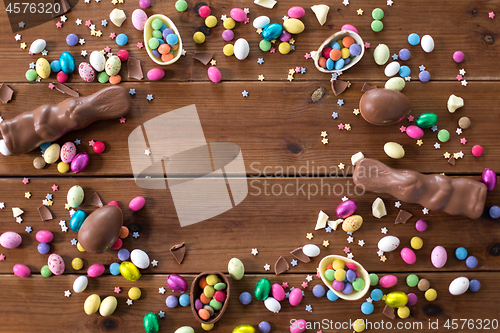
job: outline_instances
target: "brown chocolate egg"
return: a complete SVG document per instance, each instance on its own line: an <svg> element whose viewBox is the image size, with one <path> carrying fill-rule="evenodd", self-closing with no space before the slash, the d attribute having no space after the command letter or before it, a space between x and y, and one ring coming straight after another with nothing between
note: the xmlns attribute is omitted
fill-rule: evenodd
<svg viewBox="0 0 500 333"><path fill-rule="evenodd" d="M372 89L364 93L360 100L360 104L359 108L362 116L365 120L372 124L379 125L387 125L397 123L406 117L411 111L411 102L408 97L402 93L389 89L382 89L378 88L376 89Z"/></svg>
<svg viewBox="0 0 500 333"><path fill-rule="evenodd" d="M119 207L112 205L106 205L92 212L85 220L78 233L78 241L81 246L86 251L94 253L102 253L114 244L117 239L123 224L123 217L121 209Z"/></svg>

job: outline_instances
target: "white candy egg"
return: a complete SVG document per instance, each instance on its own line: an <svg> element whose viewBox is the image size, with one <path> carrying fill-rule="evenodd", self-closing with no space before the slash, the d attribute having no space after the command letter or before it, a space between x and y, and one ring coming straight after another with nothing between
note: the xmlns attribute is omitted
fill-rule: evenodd
<svg viewBox="0 0 500 333"><path fill-rule="evenodd" d="M395 75L399 72L400 68L400 64L396 61L393 61L387 65L384 71L384 73L387 77L391 77Z"/></svg>
<svg viewBox="0 0 500 333"><path fill-rule="evenodd" d="M265 307L270 311L274 313L278 313L281 309L281 305L276 299L272 297L268 297L264 302Z"/></svg>
<svg viewBox="0 0 500 333"><path fill-rule="evenodd" d="M235 42L234 47L234 53L235 57L239 60L243 60L246 59L249 53L249 46L248 42L244 39L240 38Z"/></svg>
<svg viewBox="0 0 500 333"><path fill-rule="evenodd" d="M131 252L130 257L132 263L140 269L145 269L149 267L150 263L149 256L143 251L139 249L135 249Z"/></svg>
<svg viewBox="0 0 500 333"><path fill-rule="evenodd" d="M260 16L256 18L255 18L253 22L253 27L257 29L262 29L267 25L270 23L270 18L266 16Z"/></svg>
<svg viewBox="0 0 500 333"><path fill-rule="evenodd" d="M91 65L97 72L101 72L104 70L105 66L106 60L104 56L101 52L97 51L93 51L90 56L89 59L89 61Z"/></svg>
<svg viewBox="0 0 500 333"><path fill-rule="evenodd" d="M469 286L469 279L465 277L458 277L451 282L449 286L449 292L453 295L460 295L464 293L468 290Z"/></svg>
<svg viewBox="0 0 500 333"><path fill-rule="evenodd" d="M427 53L429 53L433 51L434 47L434 42L433 38L429 35L424 35L421 39L421 45L423 50Z"/></svg>
<svg viewBox="0 0 500 333"><path fill-rule="evenodd" d="M87 288L88 284L88 278L85 276L83 275L76 278L73 284L73 289L75 293L80 293L84 291Z"/></svg>
<svg viewBox="0 0 500 333"><path fill-rule="evenodd" d="M320 253L320 249L317 245L311 244L307 244L303 246L302 250L305 255L309 257L315 257L319 255Z"/></svg>
<svg viewBox="0 0 500 333"><path fill-rule="evenodd" d="M30 48L30 52L34 54L36 54L42 52L46 47L46 41L43 39L37 39L31 44Z"/></svg>
<svg viewBox="0 0 500 333"><path fill-rule="evenodd" d="M384 236L378 243L378 247L381 251L386 252L390 252L396 250L400 243L400 239L394 236Z"/></svg>

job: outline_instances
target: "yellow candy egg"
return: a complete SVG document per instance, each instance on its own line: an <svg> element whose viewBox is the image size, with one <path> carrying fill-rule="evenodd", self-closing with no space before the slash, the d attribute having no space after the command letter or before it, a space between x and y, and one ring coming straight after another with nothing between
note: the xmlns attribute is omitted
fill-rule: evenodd
<svg viewBox="0 0 500 333"><path fill-rule="evenodd" d="M348 48L342 48L341 51L341 56L343 59L347 59L350 55L350 53Z"/></svg>
<svg viewBox="0 0 500 333"><path fill-rule="evenodd" d="M136 281L140 278L141 274L140 275L139 269L131 262L125 261L121 263L119 268L121 275L125 278L130 281Z"/></svg>
<svg viewBox="0 0 500 333"><path fill-rule="evenodd" d="M343 269L344 269L345 265L345 262L343 260L337 259L335 260L334 260L332 265L334 270Z"/></svg>
<svg viewBox="0 0 500 333"><path fill-rule="evenodd" d="M342 229L346 232L353 232L359 229L361 226L363 222L363 218L359 215L353 215L348 217L347 217L342 224Z"/></svg>
<svg viewBox="0 0 500 333"><path fill-rule="evenodd" d="M217 18L215 16L211 15L205 19L205 24L208 28L212 28L216 26L217 24Z"/></svg>
<svg viewBox="0 0 500 333"><path fill-rule="evenodd" d="M287 54L289 53L291 49L291 45L287 42L281 42L278 49L281 54Z"/></svg>
<svg viewBox="0 0 500 333"><path fill-rule="evenodd" d="M219 279L217 275L213 274L206 276L206 283L207 281L208 285L213 286L218 283Z"/></svg>
<svg viewBox="0 0 500 333"><path fill-rule="evenodd" d="M411 239L410 244L413 249L418 250L422 248L423 244L423 240L419 237L416 236Z"/></svg>
<svg viewBox="0 0 500 333"><path fill-rule="evenodd" d="M51 72L51 68L49 63L46 59L42 58L39 58L36 63L36 64L35 68L38 75L43 79L45 79L49 77Z"/></svg>
<svg viewBox="0 0 500 333"><path fill-rule="evenodd" d="M283 26L286 30L287 31L292 34L298 34L304 31L305 27L303 23L298 19L294 18L290 18L286 20L285 20L283 24Z"/></svg>
<svg viewBox="0 0 500 333"><path fill-rule="evenodd" d="M109 296L102 300L102 301L100 305L99 311L102 316L108 316L113 314L116 309L117 305L117 299L113 296Z"/></svg>
<svg viewBox="0 0 500 333"><path fill-rule="evenodd" d="M84 304L84 310L87 315L91 315L97 312L99 308L101 301L99 295L95 294L91 294L86 300Z"/></svg>
<svg viewBox="0 0 500 333"><path fill-rule="evenodd" d="M235 55L234 54L234 46L231 44L227 44L223 47L223 51L224 55L229 56Z"/></svg>
<svg viewBox="0 0 500 333"><path fill-rule="evenodd" d="M352 325L355 332L363 332L365 329L366 328L365 323L363 319L357 319Z"/></svg>
<svg viewBox="0 0 500 333"><path fill-rule="evenodd" d="M431 288L426 291L424 297L425 295L426 300L431 301L432 301L436 300L437 296L437 291L435 289Z"/></svg>
<svg viewBox="0 0 500 333"><path fill-rule="evenodd" d="M81 252L85 252L85 251L82 246L81 246L79 242L77 244L77 249Z"/></svg>
<svg viewBox="0 0 500 333"><path fill-rule="evenodd" d="M198 31L193 35L193 39L195 43L200 44L204 43L205 41L205 36L202 32Z"/></svg>
<svg viewBox="0 0 500 333"><path fill-rule="evenodd" d="M61 173L65 173L69 171L70 167L71 166L67 163L61 162L59 162L57 166L57 170Z"/></svg>
<svg viewBox="0 0 500 333"><path fill-rule="evenodd" d="M204 289L203 293L204 293L206 297L211 298L214 296L215 290L212 285L207 285Z"/></svg>
<svg viewBox="0 0 500 333"><path fill-rule="evenodd" d="M72 268L75 270L79 270L83 268L83 263L82 259L78 258L74 258L72 261Z"/></svg>
<svg viewBox="0 0 500 333"><path fill-rule="evenodd" d="M385 299L385 303L390 306L396 308L401 307L407 304L408 300L408 296L403 292L397 291L393 292L391 292L386 295Z"/></svg>
<svg viewBox="0 0 500 333"><path fill-rule="evenodd" d="M242 325L240 325L233 329L232 333L255 333L255 329L253 326L246 324Z"/></svg>
<svg viewBox="0 0 500 333"><path fill-rule="evenodd" d="M334 274L335 280L340 281L344 281L346 277L346 271L343 269L337 269Z"/></svg>
<svg viewBox="0 0 500 333"><path fill-rule="evenodd" d="M141 290L137 287L133 287L129 289L128 293L128 297L132 300L138 300L141 296Z"/></svg>
<svg viewBox="0 0 500 333"><path fill-rule="evenodd" d="M397 311L398 316L403 319L408 318L410 314L410 311L408 307L404 306L400 307L399 307Z"/></svg>
<svg viewBox="0 0 500 333"><path fill-rule="evenodd" d="M229 18L225 20L224 19L223 25L225 29L229 29L230 30L234 28L235 27L235 23L234 19L230 18Z"/></svg>
<svg viewBox="0 0 500 333"><path fill-rule="evenodd" d="M208 331L212 330L214 326L213 322L212 324L203 324L202 322L201 326L203 330Z"/></svg>

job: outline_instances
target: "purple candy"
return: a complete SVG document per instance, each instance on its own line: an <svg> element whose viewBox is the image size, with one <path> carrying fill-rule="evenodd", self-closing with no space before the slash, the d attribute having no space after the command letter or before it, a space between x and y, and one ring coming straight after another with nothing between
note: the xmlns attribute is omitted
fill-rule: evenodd
<svg viewBox="0 0 500 333"><path fill-rule="evenodd" d="M228 30L224 30L222 34L222 39L223 37L224 41L231 41L234 37L234 32L232 30L226 29Z"/></svg>
<svg viewBox="0 0 500 333"><path fill-rule="evenodd" d="M178 298L176 297L177 296L171 295L166 298L166 303L167 307L171 308L175 308L178 304Z"/></svg>
<svg viewBox="0 0 500 333"><path fill-rule="evenodd" d="M409 59L410 59L411 54L409 50L405 48L404 48L400 50L398 56L400 60L405 61Z"/></svg>
<svg viewBox="0 0 500 333"><path fill-rule="evenodd" d="M344 282L336 280L334 280L332 284L333 289L337 291L342 291L344 288Z"/></svg>
<svg viewBox="0 0 500 333"><path fill-rule="evenodd" d="M361 54L361 46L355 43L349 47L349 51L351 55L356 56L360 54Z"/></svg>
<svg viewBox="0 0 500 333"><path fill-rule="evenodd" d="M472 269L476 267L478 265L478 261L476 257L472 256L469 256L466 260L466 265L467 267Z"/></svg>
<svg viewBox="0 0 500 333"><path fill-rule="evenodd" d="M71 169L75 174L81 172L87 168L89 162L89 158L88 154L84 152L84 153L77 154L73 159L71 163Z"/></svg>
<svg viewBox="0 0 500 333"><path fill-rule="evenodd" d="M47 254L50 250L50 245L46 243L39 243L38 248L39 253L42 254Z"/></svg>
<svg viewBox="0 0 500 333"><path fill-rule="evenodd" d="M347 57L349 58L344 59L344 66L348 65L350 63L352 58L351 57Z"/></svg>
<svg viewBox="0 0 500 333"><path fill-rule="evenodd" d="M315 297L322 297L324 296L326 292L324 286L318 284L313 287L312 292Z"/></svg>
<svg viewBox="0 0 500 333"><path fill-rule="evenodd" d="M161 58L161 54L159 53L157 49L153 49L152 52L153 55L157 58Z"/></svg>
<svg viewBox="0 0 500 333"><path fill-rule="evenodd" d="M346 200L338 205L336 209L336 213L339 218L345 218L353 214L357 208L357 204L352 200Z"/></svg>
<svg viewBox="0 0 500 333"><path fill-rule="evenodd" d="M413 293L408 293L410 294L407 294L408 299L407 306L411 306L417 303L418 299L417 295Z"/></svg>
<svg viewBox="0 0 500 333"><path fill-rule="evenodd" d="M353 282L356 278L356 272L352 270L348 270L346 273L346 277L349 282Z"/></svg>
<svg viewBox="0 0 500 333"><path fill-rule="evenodd" d="M352 284L350 283L345 283L345 286L343 290L342 291L343 294L348 295L352 293L353 289Z"/></svg>
<svg viewBox="0 0 500 333"><path fill-rule="evenodd" d="M427 228L427 223L423 220L418 220L415 225L416 229L421 232L425 231Z"/></svg>
<svg viewBox="0 0 500 333"><path fill-rule="evenodd" d="M482 174L481 178L481 182L485 184L487 188L488 191L492 191L495 189L497 182L497 178L496 174L493 170L486 168L485 169Z"/></svg>
<svg viewBox="0 0 500 333"><path fill-rule="evenodd" d="M196 299L195 302L195 308L197 311L203 308L203 304L200 299Z"/></svg>
<svg viewBox="0 0 500 333"><path fill-rule="evenodd" d="M78 43L79 39L76 34L69 34L66 38L66 43L71 46L75 46Z"/></svg>
<svg viewBox="0 0 500 333"><path fill-rule="evenodd" d="M173 290L171 291L182 293L186 291L188 287L186 280L180 276L176 274L172 274L167 278L167 282L168 286Z"/></svg>
<svg viewBox="0 0 500 333"><path fill-rule="evenodd" d="M454 52L453 56L453 60L458 63L462 63L460 62L464 61L465 56L463 52L461 51L457 51L455 52Z"/></svg>
<svg viewBox="0 0 500 333"><path fill-rule="evenodd" d="M430 74L429 72L424 70L419 73L419 80L422 82L428 82L430 79Z"/></svg>
<svg viewBox="0 0 500 333"><path fill-rule="evenodd" d="M172 34L175 32L172 29L168 28L164 30L163 30L162 34L163 38L168 38L166 37L170 34Z"/></svg>
<svg viewBox="0 0 500 333"><path fill-rule="evenodd" d="M128 260L130 256L130 252L126 249L121 249L118 253L118 258L122 261Z"/></svg>
<svg viewBox="0 0 500 333"><path fill-rule="evenodd" d="M283 31L280 37L280 40L284 42L288 42L291 38L291 34L288 32L284 30Z"/></svg>
<svg viewBox="0 0 500 333"><path fill-rule="evenodd" d="M145 9L146 8L150 7L151 3L151 0L140 0L139 3L140 7Z"/></svg>

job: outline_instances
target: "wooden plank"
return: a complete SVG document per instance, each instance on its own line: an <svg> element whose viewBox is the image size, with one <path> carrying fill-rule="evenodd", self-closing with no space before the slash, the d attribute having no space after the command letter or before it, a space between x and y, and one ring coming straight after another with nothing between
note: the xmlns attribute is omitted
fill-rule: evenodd
<svg viewBox="0 0 500 333"><path fill-rule="evenodd" d="M307 74L296 76L296 80L328 80L331 75L321 73L314 68L312 60L306 60L303 54L317 49L326 38L348 23L356 26L362 38L371 45L362 61L344 75L349 79L360 79L385 80L383 68L375 65L372 56L375 46L383 42L389 46L392 54L405 47L411 49L412 57L407 63L412 68L412 76L417 77L418 67L423 64L429 69L433 80L455 80L459 68L467 68L466 80L498 80L498 74L494 70L499 49L495 39L499 31L495 21L488 18L488 12L494 10L492 4L445 0L436 5L435 1L427 0L410 3L394 3L391 7L383 5L384 15L384 31L375 34L370 28L372 10L381 5L379 1L370 0L358 5L352 4L346 7L339 2L330 5L327 23L321 27L309 6L305 4L306 14L303 20L306 27L305 31L296 37L296 50L287 55L271 54L260 51L258 44L261 38L252 26L238 23L234 31L237 38L246 38L250 45L250 56L244 61L225 57L221 51L225 43L220 36L223 30L220 20L203 45L196 45L192 40L192 36L198 29L209 30L195 11L203 2L190 6L187 12L177 13L172 3L156 2L152 8L146 10L147 14L161 13L170 17L178 27L187 52L176 64L166 67L167 73L163 81L207 81L206 67L191 58L195 51L209 51L214 53L224 80L257 80L258 75L264 74L267 80L286 81L288 69L298 66L307 67ZM25 82L24 75L28 64L38 58L19 48L19 42L30 43L39 37L48 40L48 61L56 60L62 52L69 51L75 56L77 63L89 60L80 56L81 50L101 50L110 45L114 54L120 49L108 36L111 32L128 34L129 42L125 47L132 56L141 60L145 71L157 66L148 56L144 49L139 50L136 46L138 42L143 42L143 33L134 29L130 17L137 4L133 2L120 3L117 8L124 9L128 18L119 29L110 22L106 27L101 26L100 21L109 18L109 12L115 7L107 2L86 4L81 2L67 16L68 20L60 30L55 27L57 19L32 29L21 31L22 39L16 43L5 13L0 17L0 32L7 37L0 48L0 59L9 66L0 67L0 77L7 82ZM281 23L289 8L298 4L288 0L280 1L272 11L247 2L222 0L210 4L213 13L219 20L222 14L228 15L232 7L250 7L250 24L258 15L268 15L272 22ZM407 36L413 32L433 35L436 49L430 54L425 54L419 46L409 46ZM83 24L78 26L74 23L77 18L91 20L103 34L101 38L90 36L90 30ZM65 35L75 33L87 42L82 46L69 47L65 42ZM452 53L461 49L466 55L466 63L456 65L452 59ZM71 78L71 82L83 82L75 73ZM265 64L260 66L256 63L259 57L265 57ZM355 11L360 8L364 9L364 15L358 16ZM121 72L122 79L127 80L126 70ZM482 60L476 62L478 54ZM440 24L428 24L433 21Z"/></svg>
<svg viewBox="0 0 500 333"><path fill-rule="evenodd" d="M88 289L79 294L74 293L68 298L64 297L64 290L72 290L72 284L77 275L66 274L46 279L38 275L23 279L13 276L1 276L0 281L3 287L2 309L4 316L2 323L2 331L9 332L28 331L51 332L57 331L76 332L94 332L98 331L115 332L129 331L142 332L143 316L149 312L165 311L165 318L160 319L160 331L173 331L181 326L192 326L196 332L202 332L198 322L194 318L190 309L179 307L170 309L165 306L166 296L174 294L169 290L163 295L158 293L159 287L167 287L165 281L166 275L143 276L135 283L130 282L121 277L105 276L95 279L90 279ZM319 299L312 296L312 286L323 283L315 277L306 289L304 297L300 305L293 307L284 299L280 313L274 314L268 311L261 302L254 299L251 304L244 306L238 300L239 294L244 291L253 292L256 282L263 277L269 278L272 283L288 282L289 287L299 287L305 279L305 275L289 274L278 277L267 274L247 275L240 281L230 280L231 293L227 310L220 321L216 323L214 332L231 332L236 325L249 324L255 327L262 321L269 321L274 332L289 332L290 319L304 319L312 325L327 325L318 327L326 331L346 331L334 326L358 319L368 320L374 325L382 325L382 320L386 328L391 327L397 332L403 332L405 327L420 332L437 332L433 327L429 328L429 322L437 323L440 331L444 331L446 322L459 325L455 332L470 332L467 321L463 327L464 320L473 320L478 325L482 319L483 325L489 319L491 328L491 321L498 321L500 311L496 305L496 300L499 296L497 285L498 273L490 272L478 272L465 274L470 279L478 279L481 283L481 289L476 293L468 292L459 296L452 296L448 291L448 284L461 274L450 272L446 273L421 273L418 277L429 279L432 288L437 289L438 297L435 302L428 302L417 288L409 288L405 283L406 274L397 274L400 283L385 292L395 291L414 292L419 299L416 305L410 307L411 316L407 319L390 319L381 314L384 305L382 301L374 302L375 308L373 315L365 316L359 311L364 299L349 302L341 300L330 302L324 297ZM103 317L98 314L87 316L83 310L83 304L86 298L95 292L102 298L112 295L118 299L118 308L112 316ZM131 306L126 306L127 292L133 286L140 287L143 296ZM194 275L184 275L189 285L193 279ZM117 285L122 289L121 293L116 295L113 291ZM312 305L313 312L305 311L305 305ZM470 326L473 330L479 331L478 326ZM306 332L319 331L317 327Z"/></svg>
<svg viewBox="0 0 500 333"><path fill-rule="evenodd" d="M147 121L172 110L192 104L196 106L207 142L233 142L241 148L247 174L254 175L289 176L315 175L351 175L350 156L362 150L366 156L378 159L397 168L409 168L424 172L444 172L450 174L480 174L486 167L496 170L500 169L500 149L496 142L496 122L500 111L496 108L495 83L476 83L464 89L455 83L409 83L404 91L413 103L412 113L415 117L426 112L435 112L439 118L437 126L450 132L451 138L449 142L441 144L441 149L435 149L433 145L438 142L436 133L426 129L422 147L416 146L416 141L400 131L400 125L408 126L414 124L407 121L388 126L373 126L351 112L358 107L362 83L356 83L339 97L334 96L328 84L319 82L309 83L243 83L239 82L216 85L204 83L162 83L141 85L123 84L126 89L136 88L136 95L132 97L132 109L125 124L120 124L118 120L102 121L94 124L83 130L68 133L56 142L62 144L67 141L82 140L77 150L89 152L91 161L88 169L78 176L132 176L128 147L128 136L134 129ZM22 111L32 110L44 103L63 101L67 96L48 89L46 85L12 85L16 93L14 102L3 106L2 117L7 120L14 117ZM14 157L1 157L0 175L11 176L35 176L68 177L57 173L55 164L39 171L33 168L32 161L39 154L39 149L27 154ZM392 160L383 153L383 145L390 140L403 144L407 156L400 160ZM448 97L453 93L464 98L465 106L452 114L447 111L446 104ZM94 154L88 144L89 140L104 141L107 146L106 152L100 155ZM463 116L471 118L472 126L460 135L456 134L458 119ZM457 161L456 166L451 166L443 156L445 152L455 153L463 150L465 157ZM312 103L310 96L320 85L327 89L324 98L316 103ZM71 86L86 95L97 91L98 86L74 84ZM472 157L470 150L474 144L481 144L486 151L481 158ZM321 142L321 131L328 131L329 143L324 146ZM340 123L351 123L352 131L337 130ZM155 99L150 103L146 100L146 94L153 94ZM249 91L249 97L244 99L240 93L244 90ZM337 168L339 162L348 166L344 171ZM333 120L331 112L338 112L339 118ZM336 103L341 97L345 104L339 107ZM466 138L466 145L460 143L460 138ZM202 98L202 91L211 98Z"/></svg>
<svg viewBox="0 0 500 333"><path fill-rule="evenodd" d="M344 248L349 247L354 256L369 271L399 272L450 271L473 272L454 256L455 248L463 246L480 261L476 270L487 271L498 270L500 247L497 221L489 218L474 220L431 211L428 215L423 215L421 206L403 203L401 207L415 215L405 224L393 225L399 209L394 207L395 199L382 195L389 215L381 219L374 218L371 213L371 204L377 196L372 193L354 192L352 178L324 179L299 178L291 179L255 178L249 180L249 193L244 201L229 211L205 221L185 227L180 227L175 204L169 190L146 190L138 188L131 179L85 179L73 180L33 179L25 186L20 179L0 180L0 198L7 207L0 213L0 230L17 232L22 235L23 243L16 249L1 249L8 259L0 264L0 273L11 273L15 263L24 263L34 272L38 272L47 262L47 255L38 254L35 236L37 231L44 229L54 232L54 239L51 244L51 253L58 253L65 260L67 272L73 272L70 263L73 258L80 257L84 260L86 270L93 263L111 264L117 260L117 250L110 250L101 255L80 252L70 243L78 234L70 230L64 234L57 222L64 219L69 227L68 211L64 210L67 190L76 183L83 187L87 196L96 191L105 203L116 199L123 209L124 223L130 230L140 232L137 240L130 235L124 242L123 247L131 251L136 248L146 251L151 259L159 262L158 267L151 267L145 270L145 274L172 273L193 273L215 269L226 272L228 262L233 256L243 260L247 273L265 273L264 264L272 266L281 255L290 263L293 258L289 252L308 243L317 244L322 250L321 255L308 264L300 263L295 267L290 266L290 273L314 272L321 258L326 255L333 254L345 255ZM335 209L344 195L356 201L358 205L357 213L364 217L364 225L353 235L354 243L348 243L348 236L342 229L328 233L324 230L314 230L318 214L322 210L335 220ZM410 239L415 236L422 237L425 246L416 252L417 265L405 265L397 251L385 254L388 259L384 264L379 260L377 243L385 235L380 232L384 226L389 230L388 235L398 236L401 242L400 248L409 247ZM36 210L48 193L53 194L53 221L41 222ZM449 259L445 267L438 270L431 265L430 254L436 245L444 246L447 250ZM169 253L170 246L186 241L186 258L180 266ZM146 205L141 211L133 213L127 208L129 200L139 195L146 197ZM19 207L24 210L22 223L18 224L12 216L11 207ZM415 230L415 223L420 218L428 222L429 228L423 234ZM498 192L492 192L487 199L487 207L498 203ZM192 206L193 212L210 208L206 205ZM24 198L25 191L31 191L32 197L28 200ZM59 187L58 192L52 192L51 187L55 182ZM24 232L27 225L33 228L31 235ZM257 248L260 253L254 257L251 253L252 248ZM83 206L83 210L90 213L94 208ZM310 241L306 237L307 232L315 237ZM322 246L326 239L331 244L326 248ZM357 245L360 240L364 240L365 246ZM216 194L213 189L207 196Z"/></svg>

